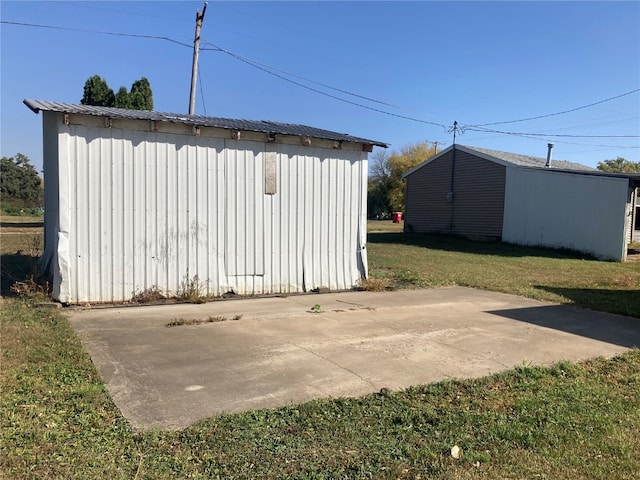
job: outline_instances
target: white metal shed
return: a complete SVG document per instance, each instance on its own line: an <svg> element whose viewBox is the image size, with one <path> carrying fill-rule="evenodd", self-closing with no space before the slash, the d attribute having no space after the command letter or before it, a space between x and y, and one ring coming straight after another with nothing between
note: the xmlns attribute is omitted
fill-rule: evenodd
<svg viewBox="0 0 640 480"><path fill-rule="evenodd" d="M53 298L64 303L123 302L148 289L156 288L166 294L177 293L189 283L197 282L207 295L218 296L231 292L240 295L304 292L323 287L332 290L351 289L367 276L366 233L367 156L374 146L386 147L385 143L305 126L272 122L238 120L27 100L23 102L36 113L43 111L45 192L45 247L42 261L53 282Z"/></svg>

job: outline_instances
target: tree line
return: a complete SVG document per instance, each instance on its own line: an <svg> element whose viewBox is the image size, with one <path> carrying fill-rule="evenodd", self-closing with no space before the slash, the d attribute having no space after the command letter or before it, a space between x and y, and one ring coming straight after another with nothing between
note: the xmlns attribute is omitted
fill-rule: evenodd
<svg viewBox="0 0 640 480"><path fill-rule="evenodd" d="M0 160L0 190L2 201L2 210L9 213L19 213L25 209L36 209L44 206L44 192L42 180L38 173L27 157L18 152L15 156L9 157L2 157Z"/></svg>

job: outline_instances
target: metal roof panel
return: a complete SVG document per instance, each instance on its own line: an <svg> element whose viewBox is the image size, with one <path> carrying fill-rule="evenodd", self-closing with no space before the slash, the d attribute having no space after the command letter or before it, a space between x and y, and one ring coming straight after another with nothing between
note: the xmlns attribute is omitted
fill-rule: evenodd
<svg viewBox="0 0 640 480"><path fill-rule="evenodd" d="M261 121L225 118L151 111L134 110L110 107L82 105L26 99L22 102L36 113L47 111L98 116L104 117L167 122L208 127L215 127L233 130L239 130L275 134L301 136L347 142L368 144L386 148L387 144L382 142L331 131L304 125L284 123L271 121Z"/></svg>

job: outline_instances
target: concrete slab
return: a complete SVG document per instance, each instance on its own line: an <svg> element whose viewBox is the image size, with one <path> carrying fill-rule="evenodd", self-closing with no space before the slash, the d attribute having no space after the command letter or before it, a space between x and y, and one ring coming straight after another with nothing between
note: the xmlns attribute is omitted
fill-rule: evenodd
<svg viewBox="0 0 640 480"><path fill-rule="evenodd" d="M180 429L211 416L254 409L275 407L321 398L364 395L385 388L393 390L450 378L480 377L527 363L547 365L562 360L578 361L597 356L610 357L640 344L640 320L532 300L527 298L458 287L390 292L359 292L221 301L198 305L173 305L77 310L69 313L72 323L99 370L117 406L136 428ZM210 316L232 317L242 315L239 320L166 327L174 319L206 319ZM321 305L319 314L311 310L315 304Z"/></svg>

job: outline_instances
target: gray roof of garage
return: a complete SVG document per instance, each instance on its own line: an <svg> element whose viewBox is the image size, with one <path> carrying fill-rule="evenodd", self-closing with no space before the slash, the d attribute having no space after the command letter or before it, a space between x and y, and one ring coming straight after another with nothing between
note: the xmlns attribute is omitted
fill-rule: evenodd
<svg viewBox="0 0 640 480"><path fill-rule="evenodd" d="M36 113L44 111L89 115L103 117L169 122L205 127L216 127L225 129L287 135L301 136L338 141L367 144L387 148L387 144L382 142L303 125L266 121L261 121L223 118L194 115L135 110L108 107L72 104L26 99L22 102Z"/></svg>
<svg viewBox="0 0 640 480"><path fill-rule="evenodd" d="M544 168L546 164L546 158L537 157L513 153L494 150L476 147L466 147L458 144L456 147L463 147L469 150L487 155L496 159L516 165L526 167L533 167ZM597 172L597 169L577 163L560 160L556 160L551 157L551 166L555 169L581 171L590 171Z"/></svg>
<svg viewBox="0 0 640 480"><path fill-rule="evenodd" d="M546 168L546 158L537 157L483 148L456 144L455 149L502 164L509 164L521 167L543 169L576 174L623 178L628 179L632 187L640 187L640 175L636 174L616 173L606 172L578 163L551 159L550 168ZM403 174L402 178L405 178L429 163L451 151L455 145L451 145L434 156L426 160Z"/></svg>

